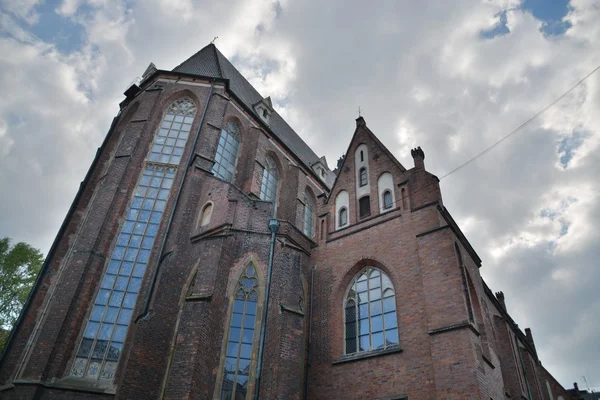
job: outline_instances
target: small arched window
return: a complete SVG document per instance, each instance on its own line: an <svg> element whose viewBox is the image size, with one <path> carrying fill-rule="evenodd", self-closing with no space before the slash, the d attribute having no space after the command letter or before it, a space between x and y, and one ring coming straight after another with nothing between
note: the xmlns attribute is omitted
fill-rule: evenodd
<svg viewBox="0 0 600 400"><path fill-rule="evenodd" d="M213 208L213 204L209 202L203 208L200 217L199 222L199 226L202 227L208 225L210 222L211 217Z"/></svg>
<svg viewBox="0 0 600 400"><path fill-rule="evenodd" d="M215 157L215 163L212 169L213 174L220 178L230 182L234 175L237 157L240 141L240 136L238 127L234 122L229 121L224 129L222 129Z"/></svg>
<svg viewBox="0 0 600 400"><path fill-rule="evenodd" d="M367 184L368 179L367 178L367 171L365 167L362 167L360 170L359 177L360 175L360 187L366 186Z"/></svg>
<svg viewBox="0 0 600 400"><path fill-rule="evenodd" d="M339 210L339 226L342 227L346 225L347 225L347 209L344 207Z"/></svg>
<svg viewBox="0 0 600 400"><path fill-rule="evenodd" d="M277 195L278 181L278 173L276 164L273 159L268 155L265 161L265 167L263 171L262 181L261 185L260 194L260 199L267 201L275 201Z"/></svg>
<svg viewBox="0 0 600 400"><path fill-rule="evenodd" d="M253 264L249 264L238 281L233 301L233 309L229 326L228 341L226 348L225 361L221 391L221 399L242 399L247 398L249 381L254 374L252 371L255 367L252 362L252 355L256 336L255 331L258 303L258 286L257 271Z"/></svg>
<svg viewBox="0 0 600 400"><path fill-rule="evenodd" d="M367 267L353 279L344 302L345 320L345 354L349 354L387 348L399 344L394 287L388 276L378 269L373 267Z"/></svg>
<svg viewBox="0 0 600 400"><path fill-rule="evenodd" d="M384 208L387 209L391 208L392 206L393 201L392 200L392 195L390 191L388 190L387 189L384 193Z"/></svg>

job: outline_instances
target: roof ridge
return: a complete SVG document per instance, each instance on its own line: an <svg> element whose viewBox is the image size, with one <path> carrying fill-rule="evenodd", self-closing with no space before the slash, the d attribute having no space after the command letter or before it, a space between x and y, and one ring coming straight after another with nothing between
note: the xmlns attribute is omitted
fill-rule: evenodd
<svg viewBox="0 0 600 400"><path fill-rule="evenodd" d="M211 45L215 56L218 72L221 78L224 78L221 67L220 62L217 51L220 53L217 48L215 44L211 42L209 45L210 47Z"/></svg>

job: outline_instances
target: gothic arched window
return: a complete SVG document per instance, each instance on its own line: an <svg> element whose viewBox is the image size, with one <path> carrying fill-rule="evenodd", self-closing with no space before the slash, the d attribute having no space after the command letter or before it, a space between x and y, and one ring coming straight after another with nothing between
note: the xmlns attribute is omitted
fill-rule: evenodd
<svg viewBox="0 0 600 400"><path fill-rule="evenodd" d="M278 181L278 173L276 164L273 159L268 155L265 161L265 167L263 171L262 182L261 184L260 195L261 200L270 201L275 201L277 195Z"/></svg>
<svg viewBox="0 0 600 400"><path fill-rule="evenodd" d="M252 365L253 345L258 334L255 330L257 318L258 294L258 272L251 262L238 281L233 301L233 308L229 327L223 374L223 382L221 388L221 399L243 399L247 397Z"/></svg>
<svg viewBox="0 0 600 400"><path fill-rule="evenodd" d="M345 318L345 354L349 354L381 349L399 344L394 287L391 281L379 268L367 267L358 274L352 281L344 302Z"/></svg>
<svg viewBox="0 0 600 400"><path fill-rule="evenodd" d="M112 380L118 364L141 286L162 219L196 112L196 105L190 98L184 98L175 101L169 106L154 137L151 149L147 155L142 172L124 215L122 224L102 278L98 283L98 290L84 328L81 341L76 352L76 356L70 371L70 376L107 381Z"/></svg>
<svg viewBox="0 0 600 400"><path fill-rule="evenodd" d="M224 129L222 129L215 158L215 163L212 169L213 174L222 179L227 181L231 181L234 175L240 140L240 135L238 127L236 123L229 121Z"/></svg>

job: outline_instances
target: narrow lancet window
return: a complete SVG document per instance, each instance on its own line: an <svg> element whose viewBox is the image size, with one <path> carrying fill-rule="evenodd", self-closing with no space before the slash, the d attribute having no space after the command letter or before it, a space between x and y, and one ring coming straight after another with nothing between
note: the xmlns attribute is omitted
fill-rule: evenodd
<svg viewBox="0 0 600 400"><path fill-rule="evenodd" d="M155 135L152 148L148 154L143 170L126 213L109 261L83 332L83 336L70 372L72 376L98 380L112 380L119 360L141 284L168 200L175 177L189 135L196 110L195 104L189 99L181 99L170 105Z"/></svg>
<svg viewBox="0 0 600 400"><path fill-rule="evenodd" d="M256 326L258 302L258 284L257 271L253 264L249 264L238 281L233 301L233 310L229 328L220 398L224 400L247 398L250 381L253 374L252 355L256 334L255 330Z"/></svg>
<svg viewBox="0 0 600 400"><path fill-rule="evenodd" d="M240 141L239 129L235 123L230 121L223 130L222 129L215 157L215 163L212 169L213 174L222 179L231 182L234 174Z"/></svg>
<svg viewBox="0 0 600 400"><path fill-rule="evenodd" d="M368 179L367 178L367 171L365 167L364 167L360 169L360 174L359 172L360 178L360 187L366 186L367 184Z"/></svg>
<svg viewBox="0 0 600 400"><path fill-rule="evenodd" d="M267 201L273 201L277 198L278 182L278 174L277 167L273 159L268 156L265 162L265 167L263 171L263 174L260 192L260 199Z"/></svg>

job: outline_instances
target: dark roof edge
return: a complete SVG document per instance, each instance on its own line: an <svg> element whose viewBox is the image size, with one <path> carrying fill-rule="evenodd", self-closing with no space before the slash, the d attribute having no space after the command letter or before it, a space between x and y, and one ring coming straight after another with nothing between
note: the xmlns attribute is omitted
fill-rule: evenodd
<svg viewBox="0 0 600 400"><path fill-rule="evenodd" d="M481 278L482 283L486 294L494 304L502 316L508 323L511 328L519 338L525 347L526 346L528 351L529 351L536 361L539 361L536 350L531 346L526 336L505 308L500 303L494 294L485 281ZM550 373L546 370L550 375Z"/></svg>
<svg viewBox="0 0 600 400"><path fill-rule="evenodd" d="M34 284L30 292L1 354L0 355L0 366L1 366L12 345L15 334L20 328L24 318L30 308L33 298L37 293L56 250L68 226L80 200L90 180L98 162L109 139L112 135L120 118L123 114L121 110L118 115L114 117L108 132L101 145L97 150L96 154L85 176L65 217L46 257Z"/></svg>
<svg viewBox="0 0 600 400"><path fill-rule="evenodd" d="M225 84L227 92L235 99L237 104L252 116L255 116L254 111L241 100L230 87L230 81L226 78L220 78L208 77L195 74L184 73L180 72L163 70L157 70L144 81L144 85L148 84L162 74L195 79L199 79L211 81L219 81ZM253 118L254 122L258 121L258 124L269 133L271 137L277 140L278 144L286 150L288 154L293 156L298 164L305 166L308 171L312 174L318 184L323 187L325 192L330 193L331 191L312 168L305 162L281 140L275 132L263 121L259 118Z"/></svg>
<svg viewBox="0 0 600 400"><path fill-rule="evenodd" d="M461 242L467 251L471 256L476 263L477 267L481 267L482 260L480 258L466 237L447 209L443 206L438 204L437 208L446 221L451 227L454 232L458 237Z"/></svg>

